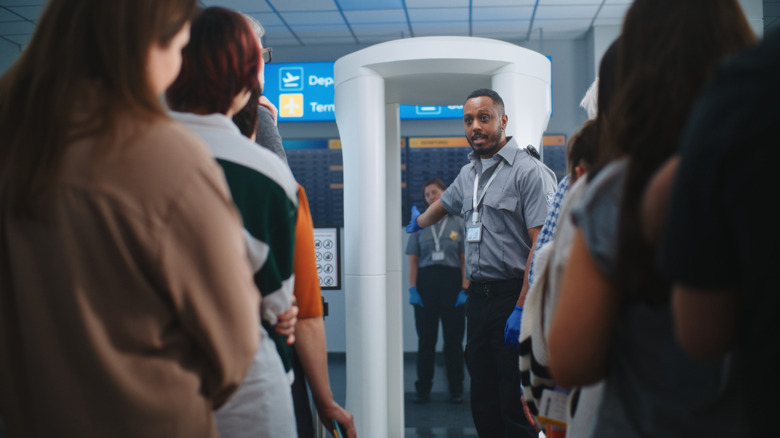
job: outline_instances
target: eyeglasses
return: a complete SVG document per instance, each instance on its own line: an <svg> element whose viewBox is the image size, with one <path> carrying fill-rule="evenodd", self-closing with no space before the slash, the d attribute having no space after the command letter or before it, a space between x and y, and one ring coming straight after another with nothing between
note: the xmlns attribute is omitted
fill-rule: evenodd
<svg viewBox="0 0 780 438"><path fill-rule="evenodd" d="M262 54L263 62L267 64L271 62L272 58L272 54L273 50L272 47L266 47L262 49Z"/></svg>

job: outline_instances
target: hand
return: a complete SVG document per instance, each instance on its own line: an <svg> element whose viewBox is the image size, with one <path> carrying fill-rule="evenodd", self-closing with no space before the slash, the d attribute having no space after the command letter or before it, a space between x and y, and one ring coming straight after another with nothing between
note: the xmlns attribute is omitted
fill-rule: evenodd
<svg viewBox="0 0 780 438"><path fill-rule="evenodd" d="M326 406L317 409L323 424L331 425L333 419L339 423L344 434L343 438L356 438L357 436L353 415L338 405L335 401L331 400Z"/></svg>
<svg viewBox="0 0 780 438"><path fill-rule="evenodd" d="M292 345L295 341L295 326L297 322L297 316L299 309L296 303L293 303L287 311L281 314L277 315L278 320L275 325L275 329L278 334L287 336L287 345Z"/></svg>
<svg viewBox="0 0 780 438"><path fill-rule="evenodd" d="M265 96L261 94L258 101L258 105L264 107L269 110L273 118L275 125L277 122L277 118L278 110L270 100Z"/></svg>
<svg viewBox="0 0 780 438"><path fill-rule="evenodd" d="M417 219L421 214L416 206L412 206L411 211L411 219L409 223L406 227L406 233L413 233L422 229L424 229L417 224Z"/></svg>
<svg viewBox="0 0 780 438"><path fill-rule="evenodd" d="M455 307L457 308L465 304L465 303L467 299L467 295L465 291L461 290L458 295L456 300Z"/></svg>
<svg viewBox="0 0 780 438"><path fill-rule="evenodd" d="M505 326L505 330L504 334L505 338L505 344L514 347L519 347L519 339L523 307L515 305L515 308L508 318Z"/></svg>
<svg viewBox="0 0 780 438"><path fill-rule="evenodd" d="M410 297L409 300L409 304L421 306L420 307L424 307L423 304L421 297L418 292L416 286L413 286L409 288Z"/></svg>

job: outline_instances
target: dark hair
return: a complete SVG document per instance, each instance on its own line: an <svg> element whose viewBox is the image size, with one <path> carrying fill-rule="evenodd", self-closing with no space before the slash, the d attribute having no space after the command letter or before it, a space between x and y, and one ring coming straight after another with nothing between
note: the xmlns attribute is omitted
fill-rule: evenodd
<svg viewBox="0 0 780 438"><path fill-rule="evenodd" d="M599 80L597 98L597 114L603 117L608 113L613 100L615 90L617 71L617 52L619 39L615 39L610 45L603 55L599 67Z"/></svg>
<svg viewBox="0 0 780 438"><path fill-rule="evenodd" d="M431 185L435 185L439 187L443 191L447 189L447 187L443 181L438 177L436 178L427 179L424 183L422 187L423 202L424 202L427 208L429 205L425 199L425 188Z"/></svg>
<svg viewBox="0 0 780 438"><path fill-rule="evenodd" d="M190 41L183 51L183 61L179 76L166 93L167 101L172 110L188 112L194 110L225 114L229 110L234 98L244 90L251 90L260 86L258 77L261 53L257 37L248 20L238 12L223 7L209 7L196 16L192 24Z"/></svg>
<svg viewBox="0 0 780 438"><path fill-rule="evenodd" d="M567 144L567 149L566 153L568 172L571 181L574 182L576 179L575 167L582 162L589 169L596 164L598 157L598 153L599 125L597 119L592 119L585 122L579 130L572 136Z"/></svg>
<svg viewBox="0 0 780 438"><path fill-rule="evenodd" d="M588 180L594 178L606 164L608 164L613 158L612 154L605 145L603 139L603 135L610 123L610 119L609 110L613 104L616 86L618 47L619 37L610 44L602 57L599 68L599 79L597 95L597 107L595 141L597 145L596 157L587 175Z"/></svg>
<svg viewBox="0 0 780 438"><path fill-rule="evenodd" d="M244 108L243 108L232 117L233 122L237 125L242 134L248 138L251 138L253 134L255 134L258 128L259 114L258 101L261 94L259 87L252 89L249 100Z"/></svg>
<svg viewBox="0 0 780 438"><path fill-rule="evenodd" d="M481 88L483 89L478 89L470 93L466 100L467 101L473 98L480 97L487 97L491 98L495 105L499 110L499 115L503 115L505 111L504 104L503 100L498 93L491 89Z"/></svg>
<svg viewBox="0 0 780 438"><path fill-rule="evenodd" d="M28 47L0 80L0 184L9 197L11 213L34 217L36 207L51 191L66 148L76 139L93 136L106 148L111 145L120 113L129 113L148 121L167 116L157 93L150 84L147 68L149 50L155 43L165 47L192 17L197 9L196 0L50 0L43 12Z"/></svg>
<svg viewBox="0 0 780 438"><path fill-rule="evenodd" d="M636 0L628 10L618 45L618 72L615 99L608 113L613 114L604 134L606 152L614 157L628 156L629 160L620 209L618 231L618 252L615 283L618 289L636 298L655 303L665 303L668 299L668 284L655 273L653 250L642 237L641 228L640 205L647 183L657 169L677 151L682 129L690 110L702 87L711 77L717 65L725 58L755 42L755 37L737 0Z"/></svg>

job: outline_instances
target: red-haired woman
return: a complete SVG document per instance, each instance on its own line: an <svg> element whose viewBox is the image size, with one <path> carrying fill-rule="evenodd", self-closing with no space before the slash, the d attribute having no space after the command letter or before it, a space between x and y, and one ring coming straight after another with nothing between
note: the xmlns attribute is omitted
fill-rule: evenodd
<svg viewBox="0 0 780 438"><path fill-rule="evenodd" d="M275 154L258 146L242 134L231 118L246 105L253 89L261 87L264 63L262 47L248 21L238 12L218 7L209 7L193 19L190 41L184 50L181 73L165 95L174 118L185 124L204 140L223 169L234 200L243 218L246 241L257 287L262 294L261 313L264 327L257 326L261 340L252 368L236 394L217 414L218 429L222 438L245 437L296 437L296 427L290 388L292 376L289 360L282 362L273 341L285 359L289 359L291 346L285 344L286 337L268 338L275 335L277 319L291 307L293 288L293 257L297 204L297 184L288 168Z"/></svg>

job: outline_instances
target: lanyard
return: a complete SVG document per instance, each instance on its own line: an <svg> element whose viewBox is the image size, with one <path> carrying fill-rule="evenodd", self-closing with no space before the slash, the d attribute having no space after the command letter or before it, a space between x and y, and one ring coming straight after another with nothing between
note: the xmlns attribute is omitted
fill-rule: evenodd
<svg viewBox="0 0 780 438"><path fill-rule="evenodd" d="M480 176L478 172L475 177L473 193L473 206L472 223L477 224L479 217L478 211L485 194L488 188L491 184L496 176L505 164L505 161L502 160L496 169L487 182L480 196L478 198L478 185Z"/></svg>
<svg viewBox="0 0 780 438"><path fill-rule="evenodd" d="M441 224L438 234L435 231L435 225L431 225L431 230L433 237L435 246L435 250L436 252L440 251L440 245L439 240L442 233L446 225L448 218L449 217L445 217Z"/></svg>

